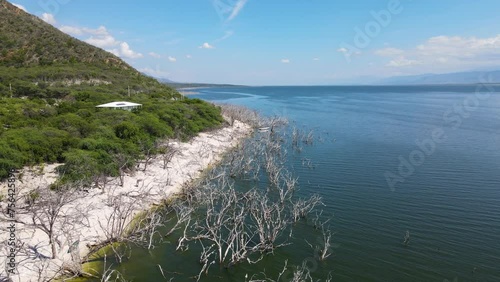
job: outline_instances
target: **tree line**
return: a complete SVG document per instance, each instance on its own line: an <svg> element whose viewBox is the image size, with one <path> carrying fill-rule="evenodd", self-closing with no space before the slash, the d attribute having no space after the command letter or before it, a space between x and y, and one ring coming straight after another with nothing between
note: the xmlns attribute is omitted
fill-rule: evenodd
<svg viewBox="0 0 500 282"><path fill-rule="evenodd" d="M118 176L121 167L134 167L137 160L158 150L158 140L166 138L177 138L185 140L201 131L219 126L223 121L219 108L197 99L173 99L170 94L157 94L153 95L141 94L134 95L129 101L143 104L142 109L131 111L104 109L96 109L96 105L113 101L119 101L125 98L119 94L112 95L86 91L67 95L62 99L45 99L32 97L27 99L5 98L0 99L0 178L6 177L10 168L20 168L27 165L58 162L65 163L60 169L61 181L83 181L89 184L96 175Z"/></svg>

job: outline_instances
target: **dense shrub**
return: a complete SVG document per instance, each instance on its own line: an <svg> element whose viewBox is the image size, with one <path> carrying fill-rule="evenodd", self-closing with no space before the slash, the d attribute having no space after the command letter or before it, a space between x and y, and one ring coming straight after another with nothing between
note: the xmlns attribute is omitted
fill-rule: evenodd
<svg viewBox="0 0 500 282"><path fill-rule="evenodd" d="M222 121L219 108L199 100L186 99L181 101L175 101L160 95L151 98L145 95L139 95L132 101L143 104L143 108L133 112L109 109L97 109L96 105L113 100L103 101L103 96L92 92L75 93L62 100L49 101L41 98L28 99L8 98L0 99L0 122L2 126L0 132L0 159L2 163L0 170L0 177L5 177L10 167L20 168L24 165L45 162L66 162L61 171L65 182L87 179L96 174L117 175L116 155L128 155L133 160L140 158L147 152L153 152L154 141L160 138L175 137L186 139L204 130L219 126ZM81 169L83 175L77 176Z"/></svg>
<svg viewBox="0 0 500 282"><path fill-rule="evenodd" d="M71 37L36 17L22 12L7 2L0 0L0 87L0 178L5 177L9 168L44 162L66 162L63 173L66 181L87 179L94 174L116 175L115 157L125 155L133 159L140 158L146 151L150 152L155 139L174 136L186 138L200 131L220 125L221 119L217 109L199 100L179 100L183 97L172 88L142 74L113 54ZM105 109L96 109L97 104L126 100L143 104L143 109L133 112Z"/></svg>

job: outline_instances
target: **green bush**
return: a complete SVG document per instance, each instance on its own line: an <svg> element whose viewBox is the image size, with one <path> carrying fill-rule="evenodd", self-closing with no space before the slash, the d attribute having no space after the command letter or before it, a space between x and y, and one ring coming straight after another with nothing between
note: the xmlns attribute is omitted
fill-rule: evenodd
<svg viewBox="0 0 500 282"><path fill-rule="evenodd" d="M10 169L19 167L17 164L12 161L8 159L0 158L0 178L4 178L8 177Z"/></svg>
<svg viewBox="0 0 500 282"><path fill-rule="evenodd" d="M81 181L85 185L89 185L92 181L94 176L96 176L100 172L98 158L99 160L99 153L91 151L80 150L76 149L72 149L64 154L65 164L57 168L62 177L63 181Z"/></svg>
<svg viewBox="0 0 500 282"><path fill-rule="evenodd" d="M139 127L135 124L130 122L124 121L114 127L115 134L118 138L122 139L133 140L137 138L140 134L140 130Z"/></svg>
<svg viewBox="0 0 500 282"><path fill-rule="evenodd" d="M219 109L200 100L187 99L180 101L171 100L171 93L156 92L152 97L145 94L139 94L129 101L143 104L142 108L133 112L118 110L95 108L98 104L124 99L113 93L106 101L106 95L92 91L76 91L62 99L33 97L32 99L4 98L0 100L0 155L2 162L0 170L0 178L7 177L9 167L19 168L25 165L46 162L66 162L65 169L61 171L64 181L88 180L91 174L117 175L116 155L128 155L133 160L140 158L148 151L151 153L156 140L161 138L176 137L187 139L201 131L219 126L222 121ZM86 168L86 172L79 176L79 167ZM41 88L51 88L48 84Z"/></svg>

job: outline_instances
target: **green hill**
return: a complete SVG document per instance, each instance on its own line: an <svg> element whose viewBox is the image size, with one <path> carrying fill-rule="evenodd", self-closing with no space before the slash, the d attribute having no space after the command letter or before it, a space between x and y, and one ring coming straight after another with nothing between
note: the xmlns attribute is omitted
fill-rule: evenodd
<svg viewBox="0 0 500 282"><path fill-rule="evenodd" d="M157 140L168 137L189 138L201 131L218 126L223 122L220 109L200 100L183 98L176 90L140 73L116 56L67 35L36 17L21 10L4 0L0 0L0 178L5 177L9 169L46 162L64 162L65 166L61 169L62 181L83 181L88 184L104 175L117 175L121 168L133 168L135 161L147 154L163 150L157 147ZM140 110L132 111L97 109L95 105L122 100L143 104Z"/></svg>
<svg viewBox="0 0 500 282"><path fill-rule="evenodd" d="M174 96L178 95L173 89L165 86L154 79L143 75L119 58L112 54L74 38L62 32L38 18L21 10L4 0L0 0L0 93L10 91L10 85L13 90L13 96L27 96L60 98L68 94L68 90L86 90L90 87L96 88L101 92L127 94L130 86L132 93L153 93L162 92Z"/></svg>
<svg viewBox="0 0 500 282"><path fill-rule="evenodd" d="M49 65L55 63L63 63L78 62L104 64L111 66L121 67L125 69L133 69L117 57L104 51L66 35L37 17L21 10L4 0L0 0L0 47L2 51L0 58L0 62L5 66L28 66Z"/></svg>

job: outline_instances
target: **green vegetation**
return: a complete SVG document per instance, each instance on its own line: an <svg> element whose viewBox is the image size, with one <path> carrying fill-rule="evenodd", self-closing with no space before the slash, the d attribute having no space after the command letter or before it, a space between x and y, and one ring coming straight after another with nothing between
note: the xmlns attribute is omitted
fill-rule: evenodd
<svg viewBox="0 0 500 282"><path fill-rule="evenodd" d="M37 17L24 12L4 0L0 0L0 93L5 97L31 97L59 99L76 92L83 92L87 91L105 94L135 95L143 93L154 96L167 94L175 98L181 97L175 90L150 77L145 76L114 55L72 37L60 31Z"/></svg>
<svg viewBox="0 0 500 282"><path fill-rule="evenodd" d="M142 74L114 55L64 34L35 16L26 13L4 0L0 0L0 178L6 177L9 169L42 163L65 162L60 169L61 181L83 181L89 184L96 175L117 175L120 168L133 167L136 160L155 151L157 142L161 138L173 137L187 139L201 131L218 126L222 121L219 109L198 99L185 99L174 89ZM124 100L144 104L141 109L132 112L108 109L96 109L95 105Z"/></svg>
<svg viewBox="0 0 500 282"><path fill-rule="evenodd" d="M32 165L44 162L66 162L61 169L64 178L71 181L89 179L96 174L118 175L117 155L125 155L135 160L154 149L155 142L161 138L176 137L187 139L201 131L218 126L222 121L219 109L198 99L171 100L170 96L153 98L145 94L134 96L131 101L143 104L143 108L132 112L109 109L98 109L94 107L100 103L123 99L120 95L106 95L86 92L68 95L51 106L46 99L34 98L27 99L5 98L0 99L0 124L3 125L0 134L0 177L6 177L10 167L20 168L25 165ZM135 161L130 161L126 166L132 167Z"/></svg>
<svg viewBox="0 0 500 282"><path fill-rule="evenodd" d="M0 60L3 65L18 67L35 66L39 65L44 66L49 66L54 64L83 62L84 63L92 64L100 62L123 69L133 70L134 69L117 57L103 50L78 40L62 32L33 15L26 13L4 0L0 0Z"/></svg>

